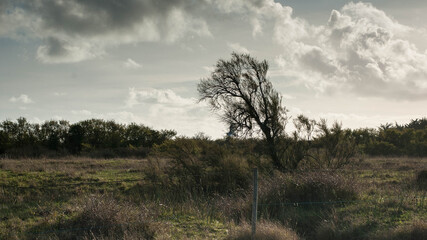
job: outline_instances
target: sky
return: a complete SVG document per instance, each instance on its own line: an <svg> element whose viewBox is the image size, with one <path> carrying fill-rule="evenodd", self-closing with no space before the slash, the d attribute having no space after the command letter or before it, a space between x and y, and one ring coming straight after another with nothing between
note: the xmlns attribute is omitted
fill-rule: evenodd
<svg viewBox="0 0 427 240"><path fill-rule="evenodd" d="M232 52L247 53L260 60L268 60L270 67L268 75L273 85L283 98L282 102L291 117L303 114L316 120L324 117L330 124L337 120L346 128L375 128L387 122L406 123L413 119L427 116L427 8L427 1L421 0L375 0L368 2L356 2L337 0L160 0L0 0L0 120L24 117L33 122L64 119L73 122L93 118L100 118L125 123L135 122L157 129L175 129L179 135L192 136L201 131L214 138L223 138L229 129L220 120L219 114L210 111L208 103L198 102L197 84L200 80L208 77L218 59L230 59Z"/></svg>

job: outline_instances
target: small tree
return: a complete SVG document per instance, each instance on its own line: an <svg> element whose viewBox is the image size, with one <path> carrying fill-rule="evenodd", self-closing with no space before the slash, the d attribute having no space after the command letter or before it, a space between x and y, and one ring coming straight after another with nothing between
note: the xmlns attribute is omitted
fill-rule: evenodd
<svg viewBox="0 0 427 240"><path fill-rule="evenodd" d="M328 128L327 123L325 119L321 119L319 123L317 123L318 129L318 136L315 141L317 146L316 149L315 158L320 166L324 165L322 166L329 168L339 168L349 163L356 153L357 150L354 138L350 129L343 129L341 124L337 122L334 123L331 128Z"/></svg>
<svg viewBox="0 0 427 240"><path fill-rule="evenodd" d="M220 59L217 63L215 69L208 78L202 79L198 85L198 90L200 97L200 101L208 100L213 111L221 111L223 121L230 126L230 132L238 135L240 134L245 136L249 134L261 132L265 139L268 145L269 153L275 167L282 170L288 168L282 162L278 147L279 139L284 136L285 125L287 121L286 110L281 104L282 99L280 95L273 87L271 83L267 78L267 73L269 66L267 61L259 61L247 54L241 54L233 53L230 61Z"/></svg>

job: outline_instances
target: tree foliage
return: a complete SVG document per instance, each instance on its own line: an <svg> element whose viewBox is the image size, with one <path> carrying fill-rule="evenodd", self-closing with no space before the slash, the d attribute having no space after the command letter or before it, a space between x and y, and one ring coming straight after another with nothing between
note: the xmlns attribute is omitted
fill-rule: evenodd
<svg viewBox="0 0 427 240"><path fill-rule="evenodd" d="M275 166L280 169L284 169L287 167L282 163L278 148L279 140L285 134L286 110L281 103L282 99L279 93L273 88L272 84L267 77L267 73L269 66L266 60L260 61L246 54L241 54L233 53L230 60L226 60L220 59L217 63L215 69L208 78L201 80L198 86L198 90L200 97L200 101L207 100L214 111L220 111L223 121L230 126L231 132L245 136L261 132L268 144L270 155Z"/></svg>
<svg viewBox="0 0 427 240"><path fill-rule="evenodd" d="M318 124L318 128L319 136L316 138L315 143L317 146L315 155L317 159L317 163L324 166L328 168L338 168L348 164L356 152L356 146L352 132L350 129L343 129L341 124L337 122L334 123L331 128L328 128L327 124L325 119L321 119Z"/></svg>
<svg viewBox="0 0 427 240"><path fill-rule="evenodd" d="M63 120L52 120L39 124L29 123L26 119L21 117L14 121L6 120L0 123L0 154L6 154L13 157L39 157L40 155L53 153L60 154L78 154L82 152L90 153L99 152L109 152L113 151L112 155L127 155L138 149L148 149L157 144L161 144L165 141L172 138L176 135L176 131L166 130L158 131L145 126L134 123L127 125L117 123L113 121L107 121L100 119L90 119L71 124L67 121Z"/></svg>

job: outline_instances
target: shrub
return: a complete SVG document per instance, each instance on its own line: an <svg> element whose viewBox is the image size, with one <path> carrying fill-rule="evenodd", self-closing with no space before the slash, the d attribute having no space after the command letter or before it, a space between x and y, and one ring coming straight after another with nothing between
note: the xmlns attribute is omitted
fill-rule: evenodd
<svg viewBox="0 0 427 240"><path fill-rule="evenodd" d="M159 186L166 192L168 192L176 198L184 200L187 196L193 198L197 196L220 194L233 194L237 191L248 188L251 178L249 163L244 156L239 155L228 152L216 142L207 139L183 138L176 138L178 139L167 141L153 150L151 164L154 168L147 169L146 175L155 183L160 184ZM165 159L170 159L169 164L165 165L159 163ZM163 167L159 168L160 164Z"/></svg>
<svg viewBox="0 0 427 240"><path fill-rule="evenodd" d="M364 239L368 240L373 238L373 236L370 236L373 230L378 227L377 223L368 221L363 223L358 224L354 223L350 223L350 225L343 228L338 227L334 221L338 221L336 219L332 221L325 221L320 224L316 229L314 238L318 240L360 240ZM386 239L388 238L383 238Z"/></svg>
<svg viewBox="0 0 427 240"><path fill-rule="evenodd" d="M328 128L325 118L320 121L317 125L318 129L317 131L319 135L314 140L313 148L310 154L315 160L315 164L320 165L317 167L335 168L339 168L350 163L357 152L357 148L351 130L342 128L342 125L337 122L335 122L331 128Z"/></svg>
<svg viewBox="0 0 427 240"><path fill-rule="evenodd" d="M427 190L427 170L423 170L419 172L418 171L416 179L416 183L419 188L423 190Z"/></svg>
<svg viewBox="0 0 427 240"><path fill-rule="evenodd" d="M251 175L249 170L249 166L247 162L243 157L235 155L224 155L219 161L214 171L213 178L215 184L214 189L215 187L216 192L234 192L240 189L246 189L250 183Z"/></svg>
<svg viewBox="0 0 427 240"><path fill-rule="evenodd" d="M151 214L145 206L135 206L126 202L120 202L107 195L94 195L88 197L76 206L76 210L79 212L76 217L65 222L61 222L55 225L49 227L54 229L46 232L57 232L54 237L61 239L84 239L82 238L92 239L154 239L156 226L152 219ZM77 229L80 231L55 231L55 229Z"/></svg>
<svg viewBox="0 0 427 240"><path fill-rule="evenodd" d="M220 210L220 215L236 223L240 223L251 220L252 208L252 191L247 191L239 197L233 196L216 196L214 204L214 208Z"/></svg>
<svg viewBox="0 0 427 240"><path fill-rule="evenodd" d="M273 177L265 179L260 183L260 201L266 203L289 202L313 202L334 201L353 200L357 198L357 192L356 185L352 180L332 171L322 171L320 172L312 172L288 174L284 174L276 173Z"/></svg>
<svg viewBox="0 0 427 240"><path fill-rule="evenodd" d="M319 224L323 221L329 219L333 211L334 204L329 203L339 203L339 201L347 201L356 199L358 194L353 181L338 174L333 172L322 172L314 172L287 174L276 173L273 177L260 181L259 202L259 207L260 217L267 219L274 219L288 224L300 234L310 235Z"/></svg>
<svg viewBox="0 0 427 240"><path fill-rule="evenodd" d="M377 239L402 240L422 240L426 239L427 233L427 222L425 221L417 221L408 225L404 225L391 230L373 239Z"/></svg>
<svg viewBox="0 0 427 240"><path fill-rule="evenodd" d="M365 147L365 150L367 154L376 156L380 155L381 156L396 156L400 154L399 150L396 146L391 143L382 141L377 141L379 142L374 142L370 144Z"/></svg>
<svg viewBox="0 0 427 240"><path fill-rule="evenodd" d="M255 238L265 240L296 240L300 239L296 233L290 229L283 226L279 224L270 222L258 222L257 226ZM232 230L230 234L226 239L229 240L251 240L251 225L247 223L242 223L241 225Z"/></svg>

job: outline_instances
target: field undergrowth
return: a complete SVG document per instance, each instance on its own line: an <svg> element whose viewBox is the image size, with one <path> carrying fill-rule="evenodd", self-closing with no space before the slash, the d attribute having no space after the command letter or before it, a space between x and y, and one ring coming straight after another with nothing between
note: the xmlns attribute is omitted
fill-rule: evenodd
<svg viewBox="0 0 427 240"><path fill-rule="evenodd" d="M146 159L114 159L63 158L59 159L0 159L0 239L250 239L249 228L251 201L251 187L224 193L208 193L205 187L197 190L177 189L180 194L167 192L170 188L177 181L155 167ZM259 239L423 239L427 234L427 203L426 184L427 158L370 158L338 170L310 170L284 174L268 172L260 172L259 219ZM249 168L246 181L251 179Z"/></svg>

